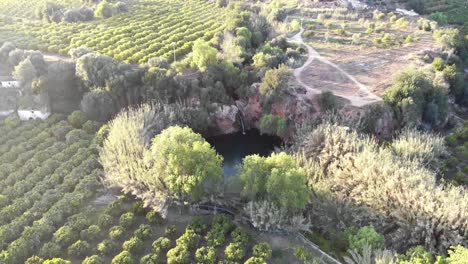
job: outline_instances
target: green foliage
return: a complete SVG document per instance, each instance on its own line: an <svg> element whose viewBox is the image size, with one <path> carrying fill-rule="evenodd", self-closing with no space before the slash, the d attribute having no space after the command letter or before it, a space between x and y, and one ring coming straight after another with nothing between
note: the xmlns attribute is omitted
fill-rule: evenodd
<svg viewBox="0 0 468 264"><path fill-rule="evenodd" d="M203 71L210 65L215 64L217 61L217 51L216 49L211 47L208 42L207 42L200 39L196 41L195 40L192 50L192 65Z"/></svg>
<svg viewBox="0 0 468 264"><path fill-rule="evenodd" d="M350 235L348 239L349 239L349 244L351 249L355 249L358 251L362 252L362 249L363 251L365 245L369 245L371 248L376 249L382 249L384 246L384 236L375 231L373 226L369 225L371 226L366 226L359 229L357 233L354 235Z"/></svg>
<svg viewBox="0 0 468 264"><path fill-rule="evenodd" d="M117 255L113 258L111 263L114 264L131 264L135 263L135 262L134 258L130 252L126 251L123 251Z"/></svg>
<svg viewBox="0 0 468 264"><path fill-rule="evenodd" d="M433 66L435 70L440 71L444 70L445 63L444 62L440 57L437 57L433 60L432 65Z"/></svg>
<svg viewBox="0 0 468 264"><path fill-rule="evenodd" d="M312 261L312 255L306 250L304 246L296 246L298 247L294 247L294 256L301 261L303 262L301 263L310 263L308 262Z"/></svg>
<svg viewBox="0 0 468 264"><path fill-rule="evenodd" d="M429 252L424 249L425 248L421 246L417 246L412 248L411 248L406 251L405 254L399 256L399 263L406 264L411 264L415 263L422 264L430 264L434 263L434 256Z"/></svg>
<svg viewBox="0 0 468 264"><path fill-rule="evenodd" d="M430 15L431 19L436 21L437 22L439 26L446 26L448 24L448 20L447 16L443 13L439 12L436 12Z"/></svg>
<svg viewBox="0 0 468 264"><path fill-rule="evenodd" d="M85 241L79 240L74 243L68 248L68 255L71 256L80 258L86 256L89 252L91 249L91 247L89 243Z"/></svg>
<svg viewBox="0 0 468 264"><path fill-rule="evenodd" d="M82 127L85 123L87 121L86 117L84 113L80 111L74 111L68 116L68 120L69 124L78 129Z"/></svg>
<svg viewBox="0 0 468 264"><path fill-rule="evenodd" d="M449 248L448 253L449 257L446 258L447 263L456 264L461 264L465 263L468 258L468 248L466 248L460 245L456 245L458 246L453 246Z"/></svg>
<svg viewBox="0 0 468 264"><path fill-rule="evenodd" d="M253 200L260 200L267 199L272 201L278 206L292 212L299 210L304 209L309 200L310 191L306 184L306 179L305 170L299 169L292 157L283 152L279 154L274 153L269 157L264 158L257 155L253 155L245 157L240 171L240 179L243 186L243 194Z"/></svg>
<svg viewBox="0 0 468 264"><path fill-rule="evenodd" d="M114 226L109 229L109 238L115 241L119 240L123 235L126 229L121 226Z"/></svg>
<svg viewBox="0 0 468 264"><path fill-rule="evenodd" d="M148 221L149 222L153 224L161 224L163 220L159 213L151 210L146 214L146 218Z"/></svg>
<svg viewBox="0 0 468 264"><path fill-rule="evenodd" d="M189 264L190 262L190 253L187 248L183 246L177 245L177 246L173 248L167 252L167 264Z"/></svg>
<svg viewBox="0 0 468 264"><path fill-rule="evenodd" d="M84 241L95 242L100 236L101 230L99 226L97 225L92 225L88 227L88 228L81 231L80 234L81 239L86 240Z"/></svg>
<svg viewBox="0 0 468 264"><path fill-rule="evenodd" d="M296 19L295 19L293 20L292 20L291 24L291 28L293 32L296 32L300 30L300 25L301 27L300 21Z"/></svg>
<svg viewBox="0 0 468 264"><path fill-rule="evenodd" d="M408 70L400 73L397 77L393 85L384 95L384 100L395 108L399 121L405 126L415 126L422 120L427 122L435 126L441 125L445 119L447 112L447 98L442 89L434 86L432 82L424 73L413 69Z"/></svg>
<svg viewBox="0 0 468 264"><path fill-rule="evenodd" d="M104 18L108 18L112 16L116 10L115 9L113 5L106 0L102 0L96 7L95 12L95 16Z"/></svg>
<svg viewBox="0 0 468 264"><path fill-rule="evenodd" d="M29 58L24 60L14 68L13 75L14 78L24 83L28 83L32 82L33 79L37 77L37 73L38 74L36 69Z"/></svg>
<svg viewBox="0 0 468 264"><path fill-rule="evenodd" d="M199 234L195 233L195 231L191 229L186 229L185 233L176 240L176 242L177 246L181 246L191 250L196 248L201 238L201 237Z"/></svg>
<svg viewBox="0 0 468 264"><path fill-rule="evenodd" d="M115 252L116 248L117 250L117 245L115 242L106 239L99 243L96 248L100 255L110 255Z"/></svg>
<svg viewBox="0 0 468 264"><path fill-rule="evenodd" d="M152 231L151 226L145 224L141 224L138 229L134 232L134 235L142 240L145 240L151 237L152 235Z"/></svg>
<svg viewBox="0 0 468 264"><path fill-rule="evenodd" d="M466 228L465 224L459 217L468 202L460 188L448 185L444 186L438 184L436 173L429 169L417 159L411 160L399 157L389 148L378 144L373 138L359 134L352 129L336 125L325 123L305 132L301 132L294 149L298 149L310 164L319 164L315 168L311 166L310 170L319 170L323 175L314 186L314 190L320 194L314 200L315 208L310 210L311 217L323 220L320 225L327 230L333 230L333 226L344 220L350 225L355 225L364 219L369 219L376 216L383 219L370 222L381 230L386 230L386 237L396 239L386 241L391 246L398 248L419 244L425 246L432 252L443 253L444 245L464 243L465 239L462 235ZM431 234L439 229L439 235L447 242L439 243L433 240ZM405 228L390 229L397 222ZM336 201L325 200L322 204L320 197L328 197L332 200L340 199ZM338 219L333 215L339 210L344 210L339 215ZM443 227L457 225L455 229L448 230ZM370 212L365 208L370 208L374 213Z"/></svg>
<svg viewBox="0 0 468 264"><path fill-rule="evenodd" d="M287 121L282 117L276 115L266 114L268 115L263 115L260 119L260 125L259 123L261 133L263 133L280 136L281 137L285 136L287 132Z"/></svg>
<svg viewBox="0 0 468 264"><path fill-rule="evenodd" d="M140 259L140 264L162 264L163 262L160 258L158 254L148 254L144 256Z"/></svg>
<svg viewBox="0 0 468 264"><path fill-rule="evenodd" d="M21 121L18 116L14 115L10 115L4 120L4 124L10 128L15 128L21 125Z"/></svg>
<svg viewBox="0 0 468 264"><path fill-rule="evenodd" d="M26 264L41 264L45 261L43 259L37 256L33 256L29 258L28 258L25 263Z"/></svg>
<svg viewBox="0 0 468 264"><path fill-rule="evenodd" d="M216 249L212 247L201 247L200 249L199 247L195 253L195 256L198 264L215 264L216 262Z"/></svg>
<svg viewBox="0 0 468 264"><path fill-rule="evenodd" d="M104 262L102 258L97 255L87 256L83 261L82 264L104 264Z"/></svg>
<svg viewBox="0 0 468 264"><path fill-rule="evenodd" d="M254 256L259 258L266 259L270 258L272 255L272 251L268 243L258 243L260 244L256 244L253 248L253 254Z"/></svg>
<svg viewBox="0 0 468 264"><path fill-rule="evenodd" d="M287 89L287 84L291 75L289 70L285 65L281 65L276 69L271 69L266 72L259 89L260 94L268 98L273 96L278 95L282 92Z"/></svg>
<svg viewBox="0 0 468 264"><path fill-rule="evenodd" d="M171 240L165 237L161 237L157 239L152 243L152 245L153 251L158 254L170 248L171 246Z"/></svg>
<svg viewBox="0 0 468 264"><path fill-rule="evenodd" d="M119 220L119 224L123 227L128 229L129 228L134 224L135 220L134 214L132 212L128 212L123 214L122 214Z"/></svg>
<svg viewBox="0 0 468 264"><path fill-rule="evenodd" d="M143 249L144 244L142 240L140 238L136 237L133 237L123 243L122 248L127 251L131 253L136 254L142 251Z"/></svg>
<svg viewBox="0 0 468 264"><path fill-rule="evenodd" d="M196 134L189 128L183 128L176 126L164 130L153 139L151 151L146 158L153 163L151 179L148 179L148 183L154 184L152 179L156 176L167 186L167 191L174 196L182 200L196 201L203 197L205 192L203 184L220 181L222 173L222 157L218 155L215 151L203 138L200 134Z"/></svg>
<svg viewBox="0 0 468 264"><path fill-rule="evenodd" d="M245 250L243 245L239 243L231 243L226 247L225 251L225 255L226 259L230 261L239 262L245 255Z"/></svg>
<svg viewBox="0 0 468 264"><path fill-rule="evenodd" d="M45 264L71 264L71 261L65 260L61 258L55 258L47 260L46 260L42 263Z"/></svg>

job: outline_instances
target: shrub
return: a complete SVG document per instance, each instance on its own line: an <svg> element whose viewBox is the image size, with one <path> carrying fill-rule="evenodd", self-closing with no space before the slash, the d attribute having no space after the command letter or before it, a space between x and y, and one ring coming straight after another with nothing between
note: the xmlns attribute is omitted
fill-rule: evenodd
<svg viewBox="0 0 468 264"><path fill-rule="evenodd" d="M256 257L252 257L248 259L244 264L267 264L267 262L262 258Z"/></svg>
<svg viewBox="0 0 468 264"><path fill-rule="evenodd" d="M291 24L291 28L293 32L296 32L300 30L300 25L301 27L300 21L296 19L295 19L293 20L292 20Z"/></svg>
<svg viewBox="0 0 468 264"><path fill-rule="evenodd" d="M33 256L29 258L28 258L25 263L26 264L41 264L45 261L43 259L37 256Z"/></svg>
<svg viewBox="0 0 468 264"><path fill-rule="evenodd" d="M211 247L202 247L196 250L195 256L198 264L215 264L216 262L216 252L215 248Z"/></svg>
<svg viewBox="0 0 468 264"><path fill-rule="evenodd" d="M106 240L108 239L104 240L100 243L97 246L97 251L102 255L110 255L115 252L115 251L118 247L117 248L117 244L110 240Z"/></svg>
<svg viewBox="0 0 468 264"><path fill-rule="evenodd" d="M195 249L199 242L201 238L199 234L195 233L193 230L189 229L187 229L183 235L176 240L176 244L179 246L183 246L190 250L193 249Z"/></svg>
<svg viewBox="0 0 468 264"><path fill-rule="evenodd" d="M100 129L101 125L100 123L95 121L89 120L83 124L83 130L87 132L89 134L93 135Z"/></svg>
<svg viewBox="0 0 468 264"><path fill-rule="evenodd" d="M161 237L157 239L152 243L152 245L153 251L157 254L159 254L164 251L169 249L171 246L171 240L165 237Z"/></svg>
<svg viewBox="0 0 468 264"><path fill-rule="evenodd" d="M99 238L101 231L100 227L96 225L91 225L86 229L81 231L80 234L81 239L92 242L97 241L98 237Z"/></svg>
<svg viewBox="0 0 468 264"><path fill-rule="evenodd" d="M434 256L429 252L424 249L425 248L421 246L418 246L411 248L405 252L405 254L399 256L399 263L404 264L418 263L419 264L430 264L434 263Z"/></svg>
<svg viewBox="0 0 468 264"><path fill-rule="evenodd" d="M321 108L322 109L326 111L336 110L338 104L336 98L331 91L323 91L318 98L318 101Z"/></svg>
<svg viewBox="0 0 468 264"><path fill-rule="evenodd" d="M151 226L150 226L146 224L141 224L138 229L134 232L134 235L142 240L145 240L151 237L152 233L152 231Z"/></svg>
<svg viewBox="0 0 468 264"><path fill-rule="evenodd" d="M67 246L69 245L78 238L78 235L77 234L71 227L67 226L63 226L57 230L54 234L53 238L55 242L63 246Z"/></svg>
<svg viewBox="0 0 468 264"><path fill-rule="evenodd" d="M113 258L111 263L114 264L131 264L135 263L135 261L131 253L127 251L123 251L117 255Z"/></svg>
<svg viewBox="0 0 468 264"><path fill-rule="evenodd" d="M104 260L99 256L97 255L87 256L83 261L82 264L104 264Z"/></svg>
<svg viewBox="0 0 468 264"><path fill-rule="evenodd" d="M134 221L134 214L132 212L128 212L123 214L122 214L119 220L119 224L123 227L128 229L129 228L133 225Z"/></svg>
<svg viewBox="0 0 468 264"><path fill-rule="evenodd" d="M194 231L195 233L200 234L204 233L206 231L207 227L207 226L205 223L203 218L199 217L195 217L192 221L187 227L187 229L190 229Z"/></svg>
<svg viewBox="0 0 468 264"><path fill-rule="evenodd" d="M68 123L72 126L77 129L81 128L86 121L86 117L84 113L80 111L73 111L68 117Z"/></svg>
<svg viewBox="0 0 468 264"><path fill-rule="evenodd" d="M444 68L445 64L443 60L440 57L436 57L432 62L432 66L433 66L435 70L440 71L442 71Z"/></svg>
<svg viewBox="0 0 468 264"><path fill-rule="evenodd" d="M112 16L116 11L113 5L112 4L107 2L107 0L102 0L97 6L94 13L96 17L108 18Z"/></svg>
<svg viewBox="0 0 468 264"><path fill-rule="evenodd" d="M239 227L238 227L231 233L232 241L236 243L240 243L242 245L247 245L251 240L249 233L248 233Z"/></svg>
<svg viewBox="0 0 468 264"><path fill-rule="evenodd" d="M9 127L11 128L15 128L19 126L21 123L21 121L18 116L14 115L10 115L4 120L4 124Z"/></svg>
<svg viewBox="0 0 468 264"><path fill-rule="evenodd" d="M115 241L119 240L123 235L126 229L121 226L114 226L109 229L109 235L110 239L114 240Z"/></svg>
<svg viewBox="0 0 468 264"><path fill-rule="evenodd" d="M160 264L164 263L161 259L158 254L148 254L144 256L140 259L140 264Z"/></svg>
<svg viewBox="0 0 468 264"><path fill-rule="evenodd" d="M79 240L74 243L68 248L68 255L79 258L83 257L87 255L91 249L91 247L89 243L85 241L84 241Z"/></svg>
<svg viewBox="0 0 468 264"><path fill-rule="evenodd" d="M241 261L241 260L245 255L245 250L243 246L239 243L231 243L226 247L225 252L225 256L227 260L236 262Z"/></svg>
<svg viewBox="0 0 468 264"><path fill-rule="evenodd" d="M176 226L175 225L171 225L167 227L166 226L165 232L165 236L171 236L175 234L176 230Z"/></svg>
<svg viewBox="0 0 468 264"><path fill-rule="evenodd" d="M190 253L187 249L187 248L183 246L177 245L177 246L167 252L167 264L189 264L190 262Z"/></svg>
<svg viewBox="0 0 468 264"><path fill-rule="evenodd" d="M61 258L55 258L47 260L46 260L42 263L45 264L71 264L71 261L65 260Z"/></svg>
<svg viewBox="0 0 468 264"><path fill-rule="evenodd" d="M260 129L261 133L269 134L273 135L282 136L286 136L288 127L287 126L287 121L283 117L275 115L268 114L261 116L260 123Z"/></svg>
<svg viewBox="0 0 468 264"><path fill-rule="evenodd" d="M107 214L101 214L98 219L98 224L101 228L105 228L110 226L112 223L112 216L111 216Z"/></svg>
<svg viewBox="0 0 468 264"><path fill-rule="evenodd" d="M132 238L124 242L122 246L123 249L129 252L136 254L142 251L143 249L144 244L142 240L140 238L136 237L132 237Z"/></svg>
<svg viewBox="0 0 468 264"><path fill-rule="evenodd" d="M260 258L267 259L271 257L272 255L272 251L268 243L258 243L260 244L256 244L253 248L253 255Z"/></svg>
<svg viewBox="0 0 468 264"><path fill-rule="evenodd" d="M355 249L361 253L365 245L368 245L372 247L370 248L377 249L382 249L384 246L384 236L375 231L373 226L367 226L360 228L356 235L349 235L349 244L351 249Z"/></svg>

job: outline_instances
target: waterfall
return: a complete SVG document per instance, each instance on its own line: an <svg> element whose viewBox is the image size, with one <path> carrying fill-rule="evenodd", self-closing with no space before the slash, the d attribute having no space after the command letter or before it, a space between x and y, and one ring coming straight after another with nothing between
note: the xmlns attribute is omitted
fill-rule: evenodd
<svg viewBox="0 0 468 264"><path fill-rule="evenodd" d="M243 116L242 110L238 107L237 102L235 103L237 108L239 112L240 123L241 123L242 128L242 132L245 136L245 126Z"/></svg>

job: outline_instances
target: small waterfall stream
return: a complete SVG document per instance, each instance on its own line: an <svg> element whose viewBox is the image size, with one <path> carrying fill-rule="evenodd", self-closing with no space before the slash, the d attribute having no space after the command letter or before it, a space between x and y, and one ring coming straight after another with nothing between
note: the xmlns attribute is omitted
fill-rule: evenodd
<svg viewBox="0 0 468 264"><path fill-rule="evenodd" d="M235 104L238 110L239 114L240 121L242 128L242 134L244 135L246 134L245 131L244 117L242 116L244 116L242 111L240 107L237 105L237 101Z"/></svg>

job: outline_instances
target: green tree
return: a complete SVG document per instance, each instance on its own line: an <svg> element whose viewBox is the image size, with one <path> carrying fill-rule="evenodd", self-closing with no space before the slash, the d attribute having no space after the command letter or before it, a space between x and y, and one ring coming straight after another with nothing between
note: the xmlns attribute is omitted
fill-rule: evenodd
<svg viewBox="0 0 468 264"><path fill-rule="evenodd" d="M226 247L225 251L225 255L226 259L230 261L239 262L245 255L245 248L239 243L231 243Z"/></svg>
<svg viewBox="0 0 468 264"><path fill-rule="evenodd" d="M190 263L190 253L186 247L178 245L167 252L167 264L186 264Z"/></svg>
<svg viewBox="0 0 468 264"><path fill-rule="evenodd" d="M216 262L216 249L212 247L202 247L196 250L195 256L198 264L215 264Z"/></svg>
<svg viewBox="0 0 468 264"><path fill-rule="evenodd" d="M45 264L71 264L71 261L65 260L61 258L55 258L47 260L46 260L42 263Z"/></svg>
<svg viewBox="0 0 468 264"><path fill-rule="evenodd" d="M73 111L68 117L68 123L75 128L79 129L79 127L80 129L87 120L86 117L84 113L80 111Z"/></svg>
<svg viewBox="0 0 468 264"><path fill-rule="evenodd" d="M440 57L436 57L432 62L432 66L433 66L435 70L440 71L442 71L443 70L445 65L444 61Z"/></svg>
<svg viewBox="0 0 468 264"><path fill-rule="evenodd" d="M286 135L288 131L287 123L286 119L276 115L266 114L268 115L263 115L260 120L260 129L261 133L264 133L273 135L277 135L281 137Z"/></svg>
<svg viewBox="0 0 468 264"><path fill-rule="evenodd" d="M209 65L216 64L217 60L217 50L209 45L209 43L201 39L197 39L199 40L195 41L192 50L192 67L196 67L201 70L204 71Z"/></svg>
<svg viewBox="0 0 468 264"><path fill-rule="evenodd" d="M87 256L83 261L82 264L104 264L104 260L99 256L97 255Z"/></svg>
<svg viewBox="0 0 468 264"><path fill-rule="evenodd" d="M68 255L70 256L79 257L77 258L83 257L87 255L91 249L91 247L89 243L85 241L79 240L74 243L68 248Z"/></svg>
<svg viewBox="0 0 468 264"><path fill-rule="evenodd" d="M29 58L27 58L21 62L14 68L13 75L14 78L24 83L30 83L33 79L37 77L37 71Z"/></svg>
<svg viewBox="0 0 468 264"><path fill-rule="evenodd" d="M115 12L115 7L110 3L106 1L108 0L102 0L96 7L95 12L95 16L97 17L108 18L112 16Z"/></svg>
<svg viewBox="0 0 468 264"><path fill-rule="evenodd" d="M135 263L135 261L131 253L127 251L123 251L117 255L113 258L111 263L114 264L131 264Z"/></svg>
<svg viewBox="0 0 468 264"><path fill-rule="evenodd" d="M292 20L291 24L291 28L293 32L296 32L300 30L300 21L296 19L295 19L293 20Z"/></svg>
<svg viewBox="0 0 468 264"><path fill-rule="evenodd" d="M272 255L272 251L269 244L267 243L258 243L260 244L256 244L253 248L253 255L260 258L267 259L271 257Z"/></svg>
<svg viewBox="0 0 468 264"><path fill-rule="evenodd" d="M267 199L273 201L276 205L293 212L304 208L309 201L310 191L306 184L306 175L304 170L299 168L292 157L283 152L278 154L273 153L270 157L263 158L258 155L253 155L245 157L240 171L240 179L243 186L243 194L253 200L260 199Z"/></svg>
<svg viewBox="0 0 468 264"><path fill-rule="evenodd" d="M466 248L460 245L456 246L452 246L448 251L448 253L449 257L445 260L449 263L452 264L465 264L468 259L468 248Z"/></svg>
<svg viewBox="0 0 468 264"><path fill-rule="evenodd" d="M200 134L195 133L188 127L183 128L178 126L174 126L164 130L153 139L151 149L146 158L152 163L151 176L144 182L149 186L159 185L162 181L170 194L176 198L183 200L188 199L192 201L198 200L205 194L204 187L207 184L215 184L222 178L222 158L204 139Z"/></svg>
<svg viewBox="0 0 468 264"><path fill-rule="evenodd" d="M260 93L268 98L274 95L278 94L286 89L287 89L287 84L291 75L289 70L285 65L281 65L276 69L271 69L266 72L259 89Z"/></svg>
<svg viewBox="0 0 468 264"><path fill-rule="evenodd" d="M350 248L358 250L361 253L365 245L369 245L371 248L376 249L382 249L384 246L384 236L375 231L374 227L371 224L370 226L366 226L359 229L357 233L348 237Z"/></svg>
<svg viewBox="0 0 468 264"><path fill-rule="evenodd" d="M417 246L412 248L411 248L404 253L406 254L400 255L399 256L399 263L402 264L430 264L434 263L434 256L423 247L421 246Z"/></svg>
<svg viewBox="0 0 468 264"><path fill-rule="evenodd" d="M144 246L144 244L142 240L140 238L136 237L133 237L123 243L122 248L127 251L131 253L136 254L142 251Z"/></svg>

